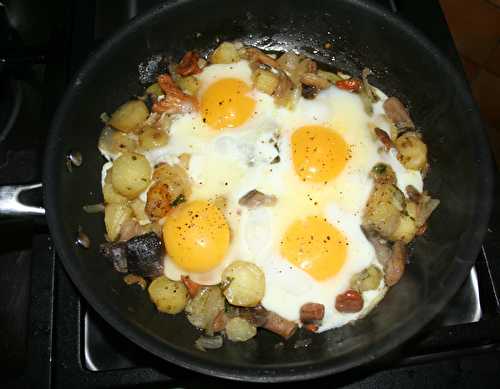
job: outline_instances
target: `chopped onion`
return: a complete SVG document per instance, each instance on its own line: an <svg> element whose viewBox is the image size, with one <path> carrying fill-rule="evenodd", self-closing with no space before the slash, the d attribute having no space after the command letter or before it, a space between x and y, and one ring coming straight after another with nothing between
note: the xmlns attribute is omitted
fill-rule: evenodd
<svg viewBox="0 0 500 389"><path fill-rule="evenodd" d="M202 336L196 340L195 345L195 347L201 351L205 351L208 349L217 349L223 346L223 340L222 336L218 335L216 336L210 337L206 336Z"/></svg>
<svg viewBox="0 0 500 389"><path fill-rule="evenodd" d="M82 207L85 213L92 214L104 212L105 207L104 206L102 203L98 203L100 204L85 205Z"/></svg>

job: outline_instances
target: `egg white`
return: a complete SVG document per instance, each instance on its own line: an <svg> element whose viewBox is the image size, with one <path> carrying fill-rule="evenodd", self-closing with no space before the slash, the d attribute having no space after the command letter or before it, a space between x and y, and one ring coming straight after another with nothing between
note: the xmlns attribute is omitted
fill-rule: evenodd
<svg viewBox="0 0 500 389"><path fill-rule="evenodd" d="M335 297L347 289L352 275L373 264L380 267L373 248L362 232L360 226L364 207L374 185L368 174L378 161L390 165L396 173L398 187L404 192L408 184L422 192L423 182L420 172L406 169L398 160L394 150L388 153L381 151L381 145L371 130L376 126L390 134L391 124L384 113L382 105L387 96L377 89L380 101L375 104L373 116L366 115L358 95L333 87L320 92L312 101L300 98L293 110L277 107L271 96L252 90L250 95L256 102L254 115L240 127L226 130L213 130L204 123L199 113L174 115L169 131L170 139L166 146L144 153L153 166L161 162L176 164L181 153L191 154L188 170L192 183L192 199L214 200L218 196L225 197L227 204L225 215L231 230L231 244L225 258L217 267L206 273L189 273L178 267L167 255L165 261L165 276L178 281L181 275L189 275L194 281L204 284L215 284L220 282L222 271L234 260L252 261L264 271L267 289L261 305L289 320L298 320L300 308L306 302L316 302L325 305L325 315L319 332L341 326L366 314L384 295L386 289L383 280L376 290L362 293L366 305L360 312L349 314L337 312L334 307ZM297 220L316 215L324 217L344 235L349 244L344 266L337 274L327 280L319 282L281 256L279 243L289 225ZM302 182L294 171L291 148L291 136L295 130L306 125L322 125L335 131L349 144L350 158L343 171L326 185ZM207 66L197 77L200 82L200 95L214 82L223 78L237 78L251 85L251 70L246 60L233 64ZM278 198L277 204L273 207L250 209L240 206L238 200L253 188ZM279 155L280 163L271 163Z"/></svg>

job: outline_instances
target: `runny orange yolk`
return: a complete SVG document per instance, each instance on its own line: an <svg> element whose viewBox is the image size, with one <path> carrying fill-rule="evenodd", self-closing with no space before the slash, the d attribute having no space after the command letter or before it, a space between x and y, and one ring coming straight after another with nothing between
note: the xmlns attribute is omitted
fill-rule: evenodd
<svg viewBox="0 0 500 389"><path fill-rule="evenodd" d="M316 216L312 216L305 219L296 221L289 226L281 243L281 253L289 262L303 270L315 279L319 281L325 280L337 274L342 267L346 259L347 249L347 244L346 239L342 233L324 219Z"/></svg>
<svg viewBox="0 0 500 389"><path fill-rule="evenodd" d="M344 168L349 156L347 144L339 134L325 127L313 125L299 128L292 135L292 157L296 173L303 181L312 182L327 182L337 176Z"/></svg>
<svg viewBox="0 0 500 389"><path fill-rule="evenodd" d="M241 80L234 78L225 78L217 81L210 85L203 94L201 98L201 112L204 122L214 129L232 128L240 126L250 118L254 111L256 101L247 95L251 91L251 87Z"/></svg>
<svg viewBox="0 0 500 389"><path fill-rule="evenodd" d="M197 200L182 204L169 213L163 227L163 237L167 253L178 266L187 271L196 272L205 272L217 266L223 259L228 249L230 238L230 232L229 227L224 216L216 206L206 201Z"/></svg>

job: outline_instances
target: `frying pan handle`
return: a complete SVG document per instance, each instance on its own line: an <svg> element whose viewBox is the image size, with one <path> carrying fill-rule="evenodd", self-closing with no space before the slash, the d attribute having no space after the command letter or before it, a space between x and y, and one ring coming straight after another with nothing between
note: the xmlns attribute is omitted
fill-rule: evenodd
<svg viewBox="0 0 500 389"><path fill-rule="evenodd" d="M24 192L42 188L42 182L29 185L20 185L0 186L0 218L22 217L45 216L45 209L42 207L23 204L19 197Z"/></svg>

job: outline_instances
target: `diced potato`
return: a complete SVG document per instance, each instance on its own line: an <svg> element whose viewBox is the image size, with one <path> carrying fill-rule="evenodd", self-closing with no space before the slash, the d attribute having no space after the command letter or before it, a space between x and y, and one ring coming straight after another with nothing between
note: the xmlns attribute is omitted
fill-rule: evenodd
<svg viewBox="0 0 500 389"><path fill-rule="evenodd" d="M149 126L147 126L140 132L138 137L139 141L140 148L144 150L148 150L164 146L168 143L169 136L165 131Z"/></svg>
<svg viewBox="0 0 500 389"><path fill-rule="evenodd" d="M165 113L164 112L156 122L155 127L160 130L165 131L165 132L169 130L170 126L171 126L172 120L168 114Z"/></svg>
<svg viewBox="0 0 500 389"><path fill-rule="evenodd" d="M400 161L406 168L416 170L424 170L427 165L427 147L416 132L407 132L396 139L395 144L398 151L398 158Z"/></svg>
<svg viewBox="0 0 500 389"><path fill-rule="evenodd" d="M146 93L155 95L157 97L164 94L164 93L159 84L157 83L153 83L146 89Z"/></svg>
<svg viewBox="0 0 500 389"><path fill-rule="evenodd" d="M353 275L350 282L350 287L355 290L359 292L363 292L377 289L383 276L382 271L377 267L372 265L360 272Z"/></svg>
<svg viewBox="0 0 500 389"><path fill-rule="evenodd" d="M139 224L144 225L148 224L150 221L145 209L145 203L141 200L138 198L130 202L130 206L132 209L135 217L139 223Z"/></svg>
<svg viewBox="0 0 500 389"><path fill-rule="evenodd" d="M152 281L148 289L148 291L151 301L155 304L158 311L169 314L176 314L184 310L188 301L189 295L187 289L183 283L178 281L173 281L164 276L160 276Z"/></svg>
<svg viewBox="0 0 500 389"><path fill-rule="evenodd" d="M164 217L170 211L172 199L170 198L168 189L168 185L162 182L157 182L150 187L147 194L146 211L147 214L151 220L156 221Z"/></svg>
<svg viewBox="0 0 500 389"><path fill-rule="evenodd" d="M120 131L127 133L138 130L149 115L149 110L143 101L139 100L132 100L122 105L112 114L110 119L107 124Z"/></svg>
<svg viewBox="0 0 500 389"><path fill-rule="evenodd" d="M397 228L388 238L393 241L402 241L407 244L415 237L417 231L417 227L414 219L403 214L402 213L399 224Z"/></svg>
<svg viewBox="0 0 500 389"><path fill-rule="evenodd" d="M126 204L111 203L105 206L105 214L104 219L107 235L110 241L116 240L119 236L122 224L131 218L133 213L131 208Z"/></svg>
<svg viewBox="0 0 500 389"><path fill-rule="evenodd" d="M105 181L104 179L103 193L104 203L109 204L114 203L123 204L127 203L128 199L117 192L114 188L112 184L112 169L108 169L106 174Z"/></svg>
<svg viewBox="0 0 500 389"><path fill-rule="evenodd" d="M198 292L194 298L190 300L186 307L187 317L191 324L201 329L204 329L211 332L213 328L213 323L215 318L225 306L224 298L219 287L215 286L210 286L206 287L202 287Z"/></svg>
<svg viewBox="0 0 500 389"><path fill-rule="evenodd" d="M227 64L237 62L241 59L239 55L236 46L232 43L228 42L224 42L219 45L215 51L210 55L209 60L212 64Z"/></svg>
<svg viewBox="0 0 500 389"><path fill-rule="evenodd" d="M106 127L101 133L98 144L98 148L108 154L113 156L121 152L129 151L133 152L137 147L137 141L133 139L126 134L120 131L113 130L112 128Z"/></svg>
<svg viewBox="0 0 500 389"><path fill-rule="evenodd" d="M270 71L262 69L256 69L253 74L253 79L255 88L260 91L269 95L272 95L278 86L279 80L278 76Z"/></svg>
<svg viewBox="0 0 500 389"><path fill-rule="evenodd" d="M399 226L401 216L401 212L404 208L404 195L400 192L398 188L390 184L377 184L371 194L368 200L363 217L363 225L374 229L383 237L389 239Z"/></svg>
<svg viewBox="0 0 500 389"><path fill-rule="evenodd" d="M178 165L160 164L155 169L153 173L153 180L158 181L165 183L168 187L169 194L172 201L182 195L187 199L191 193L191 185L190 180L187 174L185 169Z"/></svg>
<svg viewBox="0 0 500 389"><path fill-rule="evenodd" d="M196 95L199 89L200 85L198 79L192 76L187 76L189 77L181 77L177 80L177 84L182 90L184 92L192 96Z"/></svg>
<svg viewBox="0 0 500 389"><path fill-rule="evenodd" d="M243 261L236 261L231 264L223 271L222 276L223 293L230 304L237 306L248 307L256 306L264 296L265 290L265 276L261 269L252 263Z"/></svg>
<svg viewBox="0 0 500 389"><path fill-rule="evenodd" d="M376 183L381 184L396 184L396 176L394 171L391 166L383 163L378 163L371 169L370 175Z"/></svg>
<svg viewBox="0 0 500 389"><path fill-rule="evenodd" d="M133 199L146 189L150 183L151 173L151 167L147 159L141 154L128 152L123 154L113 162L112 184L115 190L129 199Z"/></svg>
<svg viewBox="0 0 500 389"><path fill-rule="evenodd" d="M246 320L239 317L231 318L226 325L225 330L227 336L229 340L236 342L243 342L248 340L255 336L257 332L256 327L252 325Z"/></svg>

